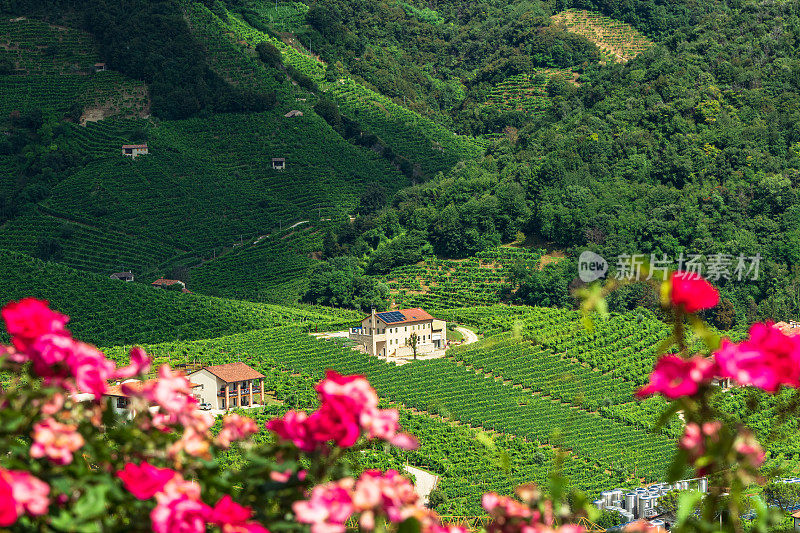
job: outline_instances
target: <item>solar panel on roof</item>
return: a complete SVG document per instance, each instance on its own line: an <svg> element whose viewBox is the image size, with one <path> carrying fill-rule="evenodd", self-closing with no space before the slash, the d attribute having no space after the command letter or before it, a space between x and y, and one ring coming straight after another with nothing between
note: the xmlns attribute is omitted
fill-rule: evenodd
<svg viewBox="0 0 800 533"><path fill-rule="evenodd" d="M390 323L401 322L405 320L405 316L401 313L396 311L392 311L390 312L386 312L378 313L375 315L385 322Z"/></svg>

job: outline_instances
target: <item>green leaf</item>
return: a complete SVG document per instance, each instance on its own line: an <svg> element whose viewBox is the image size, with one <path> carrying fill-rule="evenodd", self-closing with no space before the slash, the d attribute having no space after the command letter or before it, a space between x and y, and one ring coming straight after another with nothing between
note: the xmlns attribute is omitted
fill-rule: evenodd
<svg viewBox="0 0 800 533"><path fill-rule="evenodd" d="M421 529L420 523L415 517L410 517L405 520L401 522L398 528L398 533L420 533Z"/></svg>
<svg viewBox="0 0 800 533"><path fill-rule="evenodd" d="M695 510L703 497L703 493L694 491L687 491L680 494L678 502L678 511L676 515L678 523L683 523Z"/></svg>
<svg viewBox="0 0 800 533"><path fill-rule="evenodd" d="M82 497L78 499L73 508L74 514L84 520L98 517L106 512L107 501L106 494L110 488L109 486L104 484L87 487Z"/></svg>

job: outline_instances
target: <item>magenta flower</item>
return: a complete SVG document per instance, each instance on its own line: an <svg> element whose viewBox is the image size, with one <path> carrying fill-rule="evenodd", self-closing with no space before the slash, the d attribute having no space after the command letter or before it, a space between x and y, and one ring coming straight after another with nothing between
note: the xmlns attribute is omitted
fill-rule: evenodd
<svg viewBox="0 0 800 533"><path fill-rule="evenodd" d="M308 501L298 501L293 504L293 509L299 522L310 524L312 533L344 533L346 520L352 515L355 509L352 499L351 492L355 481L351 478L346 478L338 481L315 486L312 490L311 497Z"/></svg>
<svg viewBox="0 0 800 533"><path fill-rule="evenodd" d="M650 376L650 383L637 392L637 397L644 397L659 393L667 398L672 399L693 395L697 393L701 385L708 384L717 372L717 368L713 360L697 356L690 359L684 359L676 355L665 355L657 361Z"/></svg>
<svg viewBox="0 0 800 533"><path fill-rule="evenodd" d="M33 443L30 449L30 455L34 458L46 457L56 464L63 465L71 463L73 459L73 453L81 448L85 442L83 438L76 430L76 426L59 423L51 418L35 423L33 430Z"/></svg>
<svg viewBox="0 0 800 533"><path fill-rule="evenodd" d="M717 305L719 298L719 294L717 290L705 280L696 274L683 272L674 272L671 277L671 290L670 297L672 305L676 307L682 307L687 313L695 313L700 310L712 308Z"/></svg>
<svg viewBox="0 0 800 533"><path fill-rule="evenodd" d="M43 515L47 512L49 505L49 495L50 487L44 482L24 471L11 471L0 468L0 527L7 527L13 525L21 515L26 513L33 516Z"/></svg>
<svg viewBox="0 0 800 533"><path fill-rule="evenodd" d="M19 351L26 351L36 339L46 334L54 333L68 335L65 326L69 319L66 315L50 310L47 300L39 300L32 298L24 298L16 302L9 302L0 313L6 322L7 330L12 339L13 344Z"/></svg>
<svg viewBox="0 0 800 533"><path fill-rule="evenodd" d="M315 441L311 435L307 422L308 416L305 412L291 410L286 412L283 418L272 419L266 423L266 428L274 433L280 438L284 440L293 442L301 451L308 452L313 451L323 444Z"/></svg>
<svg viewBox="0 0 800 533"><path fill-rule="evenodd" d="M714 354L722 376L731 378L742 385L750 385L774 393L783 385L800 388L800 337L786 335L769 324L757 323L750 328L749 338L737 344L724 339L720 350Z"/></svg>
<svg viewBox="0 0 800 533"><path fill-rule="evenodd" d="M252 419L235 414L231 414L223 418L223 428L217 436L216 442L221 447L228 448L233 441L242 440L258 432L258 426Z"/></svg>
<svg viewBox="0 0 800 533"><path fill-rule="evenodd" d="M144 461L139 465L128 462L123 469L118 471L117 475L123 483L124 487L135 497L140 500L147 500L153 497L157 493L162 491L167 483L175 478L177 474L175 471L168 468L158 468Z"/></svg>
<svg viewBox="0 0 800 533"><path fill-rule="evenodd" d="M144 350L139 347L133 347L130 351L130 363L128 366L117 369L114 377L116 379L127 379L135 376L147 374L150 371L151 361Z"/></svg>
<svg viewBox="0 0 800 533"><path fill-rule="evenodd" d="M212 511L210 518L210 522L219 526L223 533L269 533L268 530L256 522L250 520L253 514L253 510L249 507L242 506L233 501L230 496L225 495L217 502Z"/></svg>

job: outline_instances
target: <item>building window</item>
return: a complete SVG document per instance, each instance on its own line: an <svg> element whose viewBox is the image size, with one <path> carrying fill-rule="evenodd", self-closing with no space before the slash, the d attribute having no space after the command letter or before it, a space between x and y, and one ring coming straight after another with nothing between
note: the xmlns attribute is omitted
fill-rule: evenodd
<svg viewBox="0 0 800 533"><path fill-rule="evenodd" d="M128 399L124 397L117 397L116 407L119 409L123 409L127 408L128 404Z"/></svg>

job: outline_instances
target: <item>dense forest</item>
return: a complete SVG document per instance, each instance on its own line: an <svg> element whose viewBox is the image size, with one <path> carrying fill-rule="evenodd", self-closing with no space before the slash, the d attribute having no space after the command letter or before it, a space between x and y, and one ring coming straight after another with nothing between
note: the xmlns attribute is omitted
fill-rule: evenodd
<svg viewBox="0 0 800 533"><path fill-rule="evenodd" d="M496 243L513 241L518 231L537 242L546 242L574 257L586 246L612 260L617 255L639 253L676 258L681 254L762 256L759 280L746 282L720 280L726 308L716 324L723 327L761 317L780 319L800 312L799 228L797 189L800 164L800 62L797 57L800 22L796 3L751 2L722 5L708 13L697 12L667 20L677 27L657 45L629 63L587 67L578 89L555 96L552 110L511 131L488 151L484 161L467 163L432 181L400 192L386 213L364 216L355 225L366 236L397 221L406 229L425 233L437 254L462 258ZM564 288L576 279L575 263L570 260L524 276L518 298L532 305L555 299L565 306L571 304ZM637 295L647 293L631 287L613 302L616 307L656 306ZM359 253L364 243L350 231L342 231L343 241ZM379 248L392 244L391 230ZM662 35L646 24L641 29Z"/></svg>
<svg viewBox="0 0 800 533"><path fill-rule="evenodd" d="M694 254L762 257L758 280L720 280L724 304L711 319L721 328L762 318L780 319L800 315L800 210L796 190L800 176L800 19L797 2L741 1L711 2L613 1L469 1L432 0L428 2L307 1L293 27L280 29L263 16L265 7L252 0L207 1L202 3L221 19L232 13L274 38L292 36L327 63L326 80L349 76L459 133L487 136L485 157L461 162L437 175L421 175L327 97L315 98L313 108L342 138L379 150L416 184L391 195L377 188L366 190L353 214L324 235L322 258L352 258L320 266L306 300L363 306L381 299L385 289L370 278L433 254L448 258L465 258L502 243L549 248L565 257L540 270L520 269L508 299L529 304L574 305L568 289L577 287L575 259L587 247L609 259L625 254L675 258ZM231 85L210 67L202 45L193 37L184 15L189 3L177 0L115 4L102 0L5 0L0 6L9 13L28 12L53 20L71 21L94 34L109 65L150 86L153 114L164 119L269 109L275 104L275 94ZM3 206L5 219L44 196L53 180L43 169L64 173L82 162L44 149L60 138L58 120L28 112L14 119L1 149L25 158L27 176L43 176L34 187L21 188ZM629 24L656 43L628 62L608 61L596 44L552 22L551 16L567 8L591 9ZM488 105L486 98L499 84L520 75L543 82L546 105L534 113ZM282 69L312 92L318 89L308 77L281 64L279 50L264 44L254 51L267 68ZM621 292L611 303L617 309L657 306L634 285ZM346 301L322 281L327 278L350 287ZM57 257L58 250L42 250Z"/></svg>

